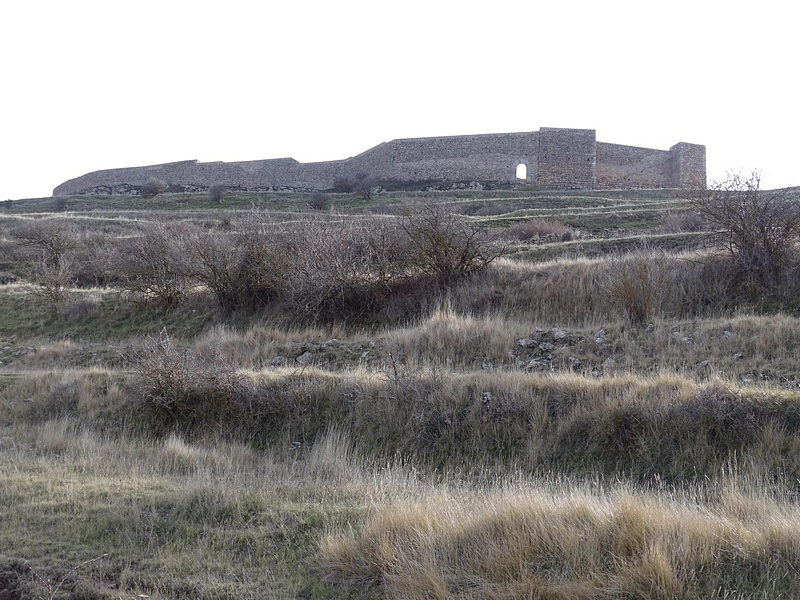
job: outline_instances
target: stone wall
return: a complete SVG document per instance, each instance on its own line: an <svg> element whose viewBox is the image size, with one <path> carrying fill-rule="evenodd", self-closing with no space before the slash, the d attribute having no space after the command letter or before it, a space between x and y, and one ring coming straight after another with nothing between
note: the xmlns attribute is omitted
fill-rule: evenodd
<svg viewBox="0 0 800 600"><path fill-rule="evenodd" d="M669 151L659 150L606 143L597 143L597 173L596 186L603 189L614 188L654 188L673 187L671 177L671 155Z"/></svg>
<svg viewBox="0 0 800 600"><path fill-rule="evenodd" d="M670 175L671 187L680 188L690 188L705 187L707 183L706 166L706 153L705 146L681 142L670 148L671 160L670 164L671 170Z"/></svg>
<svg viewBox="0 0 800 600"><path fill-rule="evenodd" d="M597 151L595 130L541 128L539 132L538 165L538 184L544 187L563 188L590 189L595 187Z"/></svg>
<svg viewBox="0 0 800 600"><path fill-rule="evenodd" d="M587 189L602 188L673 188L705 185L705 146L680 142L667 151L596 142L595 130L543 128L536 132L401 139L380 144L354 157L337 161L301 163L291 158L272 159L230 163L189 161L98 171L65 182L54 189L54 195L97 193L132 193L152 179L159 179L171 185L200 190L216 185L258 190L273 189L330 190L338 178L353 180L363 175L377 179L410 182L482 182L515 183L517 165L526 165L525 183L542 187Z"/></svg>
<svg viewBox="0 0 800 600"><path fill-rule="evenodd" d="M496 134L429 138L401 139L382 144L344 162L343 176L351 178L363 173L382 179L394 179L404 181L478 181L515 182L517 165L523 163L527 165L528 181L536 173L538 133L527 133Z"/></svg>

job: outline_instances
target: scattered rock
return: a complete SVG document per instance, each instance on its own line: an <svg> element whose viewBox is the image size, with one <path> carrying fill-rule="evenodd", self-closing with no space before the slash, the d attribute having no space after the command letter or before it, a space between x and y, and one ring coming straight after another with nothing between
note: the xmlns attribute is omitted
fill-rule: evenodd
<svg viewBox="0 0 800 600"><path fill-rule="evenodd" d="M269 365L272 367L276 367L283 366L285 365L287 361L286 357L282 356L278 355L280 356L276 356L270 361Z"/></svg>
<svg viewBox="0 0 800 600"><path fill-rule="evenodd" d="M597 331L595 335L594 340L596 344L604 344L608 342L608 335L605 330L601 328L601 329Z"/></svg>
<svg viewBox="0 0 800 600"><path fill-rule="evenodd" d="M313 360L314 356L311 352L307 351L295 358L295 361L301 364L308 364Z"/></svg>
<svg viewBox="0 0 800 600"><path fill-rule="evenodd" d="M539 351L544 352L548 352L554 349L555 345L549 342L547 342L539 344L538 349Z"/></svg>
<svg viewBox="0 0 800 600"><path fill-rule="evenodd" d="M738 353L734 354L734 359L739 360L743 359L744 358L744 354L741 352L736 352Z"/></svg>
<svg viewBox="0 0 800 600"><path fill-rule="evenodd" d="M604 371L613 370L615 367L615 361L613 358L609 357L603 363L603 369Z"/></svg>
<svg viewBox="0 0 800 600"><path fill-rule="evenodd" d="M365 351L361 353L360 358L361 360L366 359L369 355L369 351Z"/></svg>
<svg viewBox="0 0 800 600"><path fill-rule="evenodd" d="M721 337L724 339L728 339L732 337L733 336L733 332L729 330L726 330L721 333Z"/></svg>
<svg viewBox="0 0 800 600"><path fill-rule="evenodd" d="M645 332L649 334L654 332L656 328L655 324L653 322L649 322L645 330Z"/></svg>
<svg viewBox="0 0 800 600"><path fill-rule="evenodd" d="M535 369L539 370L540 369L550 369L550 365L546 359L539 359L535 358L528 363L526 367L530 370Z"/></svg>
<svg viewBox="0 0 800 600"><path fill-rule="evenodd" d="M709 361L707 360L703 360L697 363L696 362L696 367L701 368L707 368L709 365Z"/></svg>
<svg viewBox="0 0 800 600"><path fill-rule="evenodd" d="M532 347L536 345L538 343L537 340L528 338L522 338L517 340L517 345L524 348Z"/></svg>
<svg viewBox="0 0 800 600"><path fill-rule="evenodd" d="M341 341L335 338L333 338L322 344L323 347L334 347L339 345Z"/></svg>
<svg viewBox="0 0 800 600"><path fill-rule="evenodd" d="M555 339L562 339L566 338L568 334L564 331L560 329L552 329L552 334Z"/></svg>

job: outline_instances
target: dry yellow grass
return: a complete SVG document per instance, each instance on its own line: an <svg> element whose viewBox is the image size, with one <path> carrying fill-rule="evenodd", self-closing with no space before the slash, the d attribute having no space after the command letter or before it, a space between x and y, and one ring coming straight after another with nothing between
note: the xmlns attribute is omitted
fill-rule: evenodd
<svg viewBox="0 0 800 600"><path fill-rule="evenodd" d="M176 310L136 309L109 289L82 291L96 309L77 306L74 318L46 321L28 283L3 287L3 325L11 349L38 349L0 368L0 582L18 583L26 598L43 595L22 561L57 579L79 563L109 553L66 582L62 598L286 598L550 598L793 598L800 585L800 510L796 501L800 468L799 319L737 289L727 257L695 251L567 258L532 264L503 259L453 285L398 292L369 326L332 322L307 327L290 320L290 306L224 317L209 308L204 288ZM164 325L176 339L167 363L153 355L164 385L158 390L134 368L91 351L106 368L72 369L86 343L119 353L128 345L140 353ZM143 222L109 214L101 224L77 214L71 221L118 236L137 234ZM592 218L637 222L639 205L597 209ZM541 214L580 216L581 199L564 209L548 207ZM219 213L174 213L169 221L215 219ZM303 214L281 216L303 225ZM649 203L647 214L664 207Z"/></svg>
<svg viewBox="0 0 800 600"><path fill-rule="evenodd" d="M416 502L396 503L376 508L363 525L347 532L329 534L321 544L320 559L328 579L348 582L353 588L374 587L386 598L410 600L428 598L661 598L754 597L791 598L800 582L797 567L800 556L800 510L761 493L743 492L733 486L719 491L719 501L700 504L680 497L633 491L622 486L600 495L579 488L552 491L509 489L482 494L444 493Z"/></svg>

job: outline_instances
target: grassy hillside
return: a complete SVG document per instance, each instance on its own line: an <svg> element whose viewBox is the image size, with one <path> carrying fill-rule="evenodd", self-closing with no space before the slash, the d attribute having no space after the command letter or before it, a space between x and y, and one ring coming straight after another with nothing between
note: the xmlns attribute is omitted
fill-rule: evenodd
<svg viewBox="0 0 800 600"><path fill-rule="evenodd" d="M771 271L755 271L726 225L703 216L698 200L672 191L579 192L509 191L383 192L371 199L339 193L324 199L290 193L230 193L217 203L206 194L161 195L154 198L76 198L17 201L0 210L0 598L365 598L793 598L800 583L798 484L800 480L800 303L791 251Z"/></svg>

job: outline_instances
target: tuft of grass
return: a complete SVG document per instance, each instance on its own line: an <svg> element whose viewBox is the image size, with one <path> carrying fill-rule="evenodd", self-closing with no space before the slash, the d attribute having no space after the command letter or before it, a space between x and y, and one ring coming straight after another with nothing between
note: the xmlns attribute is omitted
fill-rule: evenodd
<svg viewBox="0 0 800 600"><path fill-rule="evenodd" d="M747 500L727 495L718 505L699 507L690 502L621 489L604 496L564 490L552 495L539 491L499 494L476 498L455 494L420 502L398 503L377 509L362 526L346 532L328 534L320 547L319 562L327 580L338 583L356 597L371 589L388 598L449 598L479 595L497 598L544 597L595 598L639 597L654 598L694 598L719 596L789 598L800 581L795 565L800 558L794 539L799 533L797 507L778 504L767 497L754 495ZM737 505L748 500L756 503L761 511L758 515L742 514Z"/></svg>

